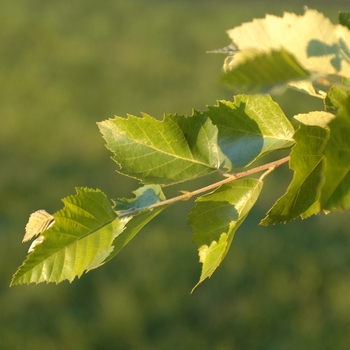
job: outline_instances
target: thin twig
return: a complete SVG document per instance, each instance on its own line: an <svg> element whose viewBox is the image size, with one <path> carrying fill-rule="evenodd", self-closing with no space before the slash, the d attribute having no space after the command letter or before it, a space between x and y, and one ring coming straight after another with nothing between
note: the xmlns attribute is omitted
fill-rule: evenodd
<svg viewBox="0 0 350 350"><path fill-rule="evenodd" d="M117 212L119 217L134 215L143 210L147 209L149 210L166 205L170 205L176 202L181 201L186 201L193 197L198 195L212 190L218 188L218 187L236 180L264 170L268 170L260 177L261 181L263 178L277 167L289 161L290 156L288 156L283 158L251 169L238 173L233 174L228 176L223 180L216 182L212 184L190 192L187 192L181 195L140 208L133 208Z"/></svg>

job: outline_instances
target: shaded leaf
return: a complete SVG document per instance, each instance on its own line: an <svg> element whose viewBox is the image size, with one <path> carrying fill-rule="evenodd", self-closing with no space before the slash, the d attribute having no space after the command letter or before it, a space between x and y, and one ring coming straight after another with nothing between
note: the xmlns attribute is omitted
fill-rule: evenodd
<svg viewBox="0 0 350 350"><path fill-rule="evenodd" d="M221 78L222 82L240 92L255 93L279 93L283 92L287 83L294 80L299 80L309 78L310 74L298 62L293 55L284 50L276 51L264 52L254 51L242 52L238 54L231 60L225 60L230 63L224 65L225 73Z"/></svg>
<svg viewBox="0 0 350 350"><path fill-rule="evenodd" d="M11 285L29 283L52 282L58 283L66 279L71 282L76 277L80 277L84 272L100 266L113 250L113 241L123 230L128 218L119 219L106 197L101 191L84 188L76 188L77 195L68 197L63 200L65 207L53 215L55 222L53 226L42 233L44 240L41 244L37 245L17 271L13 277Z"/></svg>
<svg viewBox="0 0 350 350"><path fill-rule="evenodd" d="M195 207L192 209L188 217L188 224L192 226L193 230L193 240L199 247L199 252L200 262L203 264L200 279L194 289L207 278L211 276L216 269L220 264L228 252L236 231L246 218L250 210L255 203L259 195L263 185L261 180L250 178L245 179L240 179L220 187L212 193L203 196L197 199Z"/></svg>
<svg viewBox="0 0 350 350"><path fill-rule="evenodd" d="M340 11L339 14L339 23L344 26L350 29L350 12L346 11Z"/></svg>
<svg viewBox="0 0 350 350"><path fill-rule="evenodd" d="M159 121L147 115L139 118L130 115L127 119L117 118L99 123L99 127L107 142L107 146L114 154L113 158L120 166L120 172L126 175L138 178L145 183L158 183L164 185L168 185L206 175L218 169L226 171L245 167L268 152L278 149L289 147L293 144L292 136L294 129L277 104L268 96L251 96L241 95L235 97L234 103L222 101L204 113L196 112L190 117L186 117L174 115L165 115L163 120Z"/></svg>
<svg viewBox="0 0 350 350"><path fill-rule="evenodd" d="M120 251L143 227L167 207L166 205L149 210L145 207L158 203L166 199L159 185L147 185L134 191L135 198L131 199L119 199L115 201L115 209L121 214L130 212L131 213L136 210L137 213L129 220L123 232L117 236L113 243L114 249L105 262L110 260L120 252Z"/></svg>
<svg viewBox="0 0 350 350"><path fill-rule="evenodd" d="M219 129L218 142L221 154L221 167L227 171L245 167L264 155L269 152L279 149L290 147L295 142L292 138L294 133L293 127L280 108L268 95L257 95L253 96L245 95L236 95L233 102L219 101L217 105L209 108L206 114Z"/></svg>
<svg viewBox="0 0 350 350"><path fill-rule="evenodd" d="M275 224L281 222L287 222L299 216L305 218L319 212L320 208L319 197L320 199L320 189L323 182L324 162L323 151L328 139L329 131L319 126L301 125L294 137L296 144L293 148L290 160L290 166L294 173L293 179L286 192L274 205L267 214L260 224L265 225Z"/></svg>
<svg viewBox="0 0 350 350"><path fill-rule="evenodd" d="M330 132L330 137L324 152L327 159L325 173L325 182L322 188L322 193L321 200L323 208L329 210L345 210L350 207L350 117L350 89L334 86L329 91L325 102L327 110L338 114L329 124Z"/></svg>

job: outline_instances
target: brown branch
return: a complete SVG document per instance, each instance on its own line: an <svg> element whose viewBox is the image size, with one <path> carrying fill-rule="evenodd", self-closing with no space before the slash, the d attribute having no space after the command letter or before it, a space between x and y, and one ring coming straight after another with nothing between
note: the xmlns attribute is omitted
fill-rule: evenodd
<svg viewBox="0 0 350 350"><path fill-rule="evenodd" d="M229 175L223 180L216 182L212 184L190 192L187 192L179 196L174 197L151 205L146 207L138 208L133 208L117 212L118 216L122 217L130 215L134 215L141 211L145 209L149 209L149 210L166 205L169 205L179 201L186 201L193 197L198 195L215 189L220 186L225 184L261 171L267 170L261 177L261 179L277 167L289 161L290 155L281 159L247 170L242 172Z"/></svg>

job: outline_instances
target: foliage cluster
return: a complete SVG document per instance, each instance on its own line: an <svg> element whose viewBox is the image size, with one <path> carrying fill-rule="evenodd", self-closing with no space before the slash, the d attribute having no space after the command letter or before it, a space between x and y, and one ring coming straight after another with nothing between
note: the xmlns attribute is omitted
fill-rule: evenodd
<svg viewBox="0 0 350 350"><path fill-rule="evenodd" d="M95 122L128 112L135 115L142 111L159 118L163 111L191 114L189 107L201 110L218 99L232 101L232 91L216 81L224 56L204 53L228 43L224 30L270 13L280 16L284 11L302 13L302 2L235 2L223 0L198 2L144 0L131 0L126 2L81 0L53 2L20 0L4 1L1 14L2 62L0 66L2 110L0 177L0 251L2 258L0 273L0 349L109 349L117 346L125 349L232 348L243 349L348 348L350 313L348 296L350 292L348 216L340 213L314 216L307 220L294 220L285 225L257 226L267 209L283 193L293 174L285 164L265 177L262 194L235 236L231 249L209 282L195 291L194 297L188 293L198 278L200 270L195 243L191 244L191 228L186 225L186 215L193 206L193 199L175 204L149 223L110 263L70 283L29 285L8 289L11 276L26 254L29 244L19 244L30 213L42 207L53 214L63 206L59 199L71 194L75 186L99 188L110 197L130 197L131 191L138 187L136 180L115 173L115 163L111 161ZM288 89L284 94L272 96L289 118L299 113L322 109L323 100ZM184 187L190 191L222 178L215 172L211 175L162 189L169 199ZM309 7L315 7L337 23L337 9L347 9L345 2L308 2ZM265 159L272 162L277 156L273 153Z"/></svg>
<svg viewBox="0 0 350 350"><path fill-rule="evenodd" d="M135 191L132 199L119 198L110 203L103 191L86 188L77 188L77 194L64 199L65 208L52 215L40 211L32 214L26 228L26 240L39 235L33 243L26 260L13 277L12 284L71 281L85 272L98 267L113 257L151 220L171 204L197 196L196 204L188 216L188 223L193 227L193 240L198 246L202 270L199 283L211 276L227 254L237 229L246 218L259 196L266 176L278 166L288 161L294 175L286 192L270 209L261 224L268 225L337 210L346 210L350 204L350 147L348 137L350 130L350 115L348 79L350 79L350 34L348 26L349 13L340 13L340 25L334 25L318 11L306 10L302 17L288 12L281 17L270 16L247 23L228 31L233 44L218 51L227 53L222 80L240 93L232 102L220 101L206 111L194 111L191 116L165 114L161 122L144 113L141 118L130 115L126 118L117 118L97 123L121 174L137 179L144 185ZM267 93L282 92L287 87L324 100L325 110L296 115L290 122L282 110ZM183 194L169 199L164 198L163 187L196 179L216 172L222 173L223 179L208 186L192 191L182 190ZM280 150L289 150L291 155L257 167L257 161L268 154L280 154ZM264 172L258 178L251 176L258 172Z"/></svg>

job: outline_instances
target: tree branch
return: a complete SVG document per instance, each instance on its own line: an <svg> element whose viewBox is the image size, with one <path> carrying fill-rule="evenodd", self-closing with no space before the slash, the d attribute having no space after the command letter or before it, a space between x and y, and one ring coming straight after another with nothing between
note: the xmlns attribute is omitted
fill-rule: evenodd
<svg viewBox="0 0 350 350"><path fill-rule="evenodd" d="M151 205L140 208L132 208L125 210L117 211L118 217L123 217L137 214L141 211L146 209L151 210L158 207L166 205L170 205L176 202L181 201L186 201L193 197L206 192L210 191L219 187L220 186L225 184L261 171L268 170L261 177L261 179L277 167L289 161L290 155L281 159L259 166L242 172L229 175L223 180L216 182L212 184L190 192L187 192L179 196L174 197Z"/></svg>

